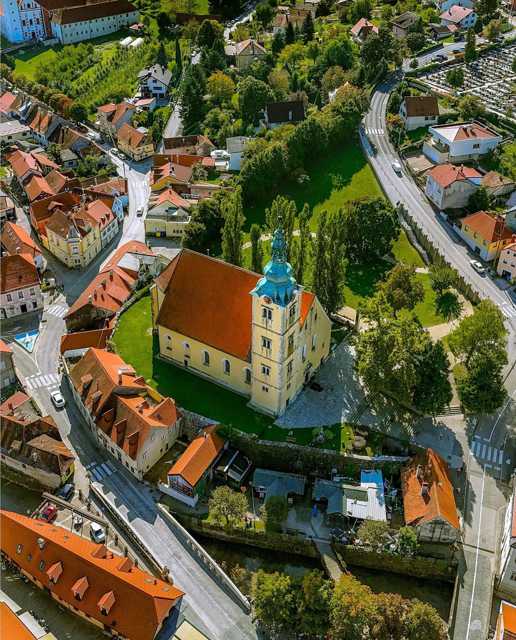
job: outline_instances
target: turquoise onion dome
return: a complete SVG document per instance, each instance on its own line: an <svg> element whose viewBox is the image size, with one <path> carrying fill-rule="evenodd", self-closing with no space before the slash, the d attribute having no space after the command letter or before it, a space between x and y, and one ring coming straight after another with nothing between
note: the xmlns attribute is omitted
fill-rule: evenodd
<svg viewBox="0 0 516 640"><path fill-rule="evenodd" d="M287 261L286 243L282 229L279 228L274 232L272 244L272 257L265 267L264 271L264 275L258 282L252 293L260 296L268 296L274 303L285 306L291 301L296 290L297 284L295 279L292 274L292 267Z"/></svg>

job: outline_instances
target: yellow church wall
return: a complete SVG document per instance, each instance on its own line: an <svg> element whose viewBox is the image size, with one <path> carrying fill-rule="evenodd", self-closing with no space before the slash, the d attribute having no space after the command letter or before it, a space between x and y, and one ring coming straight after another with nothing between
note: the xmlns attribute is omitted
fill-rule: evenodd
<svg viewBox="0 0 516 640"><path fill-rule="evenodd" d="M159 343L160 353L163 357L171 360L177 365L194 373L210 379L218 384L227 387L240 394L247 396L251 395L251 384L246 384L245 369L251 369L250 363L223 352L215 348L173 331L158 326ZM228 374L224 372L224 360L229 361L230 369ZM209 364L204 364L204 352L209 353Z"/></svg>

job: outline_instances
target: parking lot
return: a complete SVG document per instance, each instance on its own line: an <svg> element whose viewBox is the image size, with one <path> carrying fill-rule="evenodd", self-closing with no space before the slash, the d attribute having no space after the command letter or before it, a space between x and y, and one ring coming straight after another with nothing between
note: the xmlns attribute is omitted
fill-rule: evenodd
<svg viewBox="0 0 516 640"><path fill-rule="evenodd" d="M440 93L456 93L459 97L468 94L479 96L487 110L505 115L507 111L516 109L516 97L511 91L514 75L512 71L512 63L516 55L516 43L507 47L493 49L472 62L455 65L422 75L419 79L428 84L430 88ZM450 68L462 68L464 72L464 85L456 91L446 80L446 75Z"/></svg>

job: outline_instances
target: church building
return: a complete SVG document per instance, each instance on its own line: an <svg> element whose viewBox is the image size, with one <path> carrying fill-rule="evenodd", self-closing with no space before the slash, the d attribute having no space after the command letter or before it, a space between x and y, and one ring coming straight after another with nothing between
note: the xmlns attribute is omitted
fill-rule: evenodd
<svg viewBox="0 0 516 640"><path fill-rule="evenodd" d="M286 259L286 245L282 230L278 229L273 236L271 261L265 267L263 276L214 258L183 248L156 280L152 290L153 326L159 337L159 353L162 358L249 398L251 408L275 416L281 415L318 369L330 352L331 322L315 295L303 289L294 279L291 266Z"/></svg>

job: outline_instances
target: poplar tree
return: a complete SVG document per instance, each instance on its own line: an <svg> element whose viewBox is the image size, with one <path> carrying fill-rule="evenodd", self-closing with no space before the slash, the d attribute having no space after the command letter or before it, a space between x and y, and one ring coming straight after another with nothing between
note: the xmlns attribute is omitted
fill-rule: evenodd
<svg viewBox="0 0 516 640"><path fill-rule="evenodd" d="M226 204L224 213L225 221L222 233L222 246L223 258L225 261L238 266L242 266L242 243L243 235L242 230L245 220L242 203L241 189L239 186L228 199Z"/></svg>
<svg viewBox="0 0 516 640"><path fill-rule="evenodd" d="M261 229L259 225L253 224L250 230L251 254L251 270L257 273L262 273L263 267L263 253L261 245Z"/></svg>
<svg viewBox="0 0 516 640"><path fill-rule="evenodd" d="M302 284L304 279L311 243L311 233L309 225L311 217L311 211L309 205L305 203L299 217L299 235L297 243L297 249L295 273L297 282Z"/></svg>

